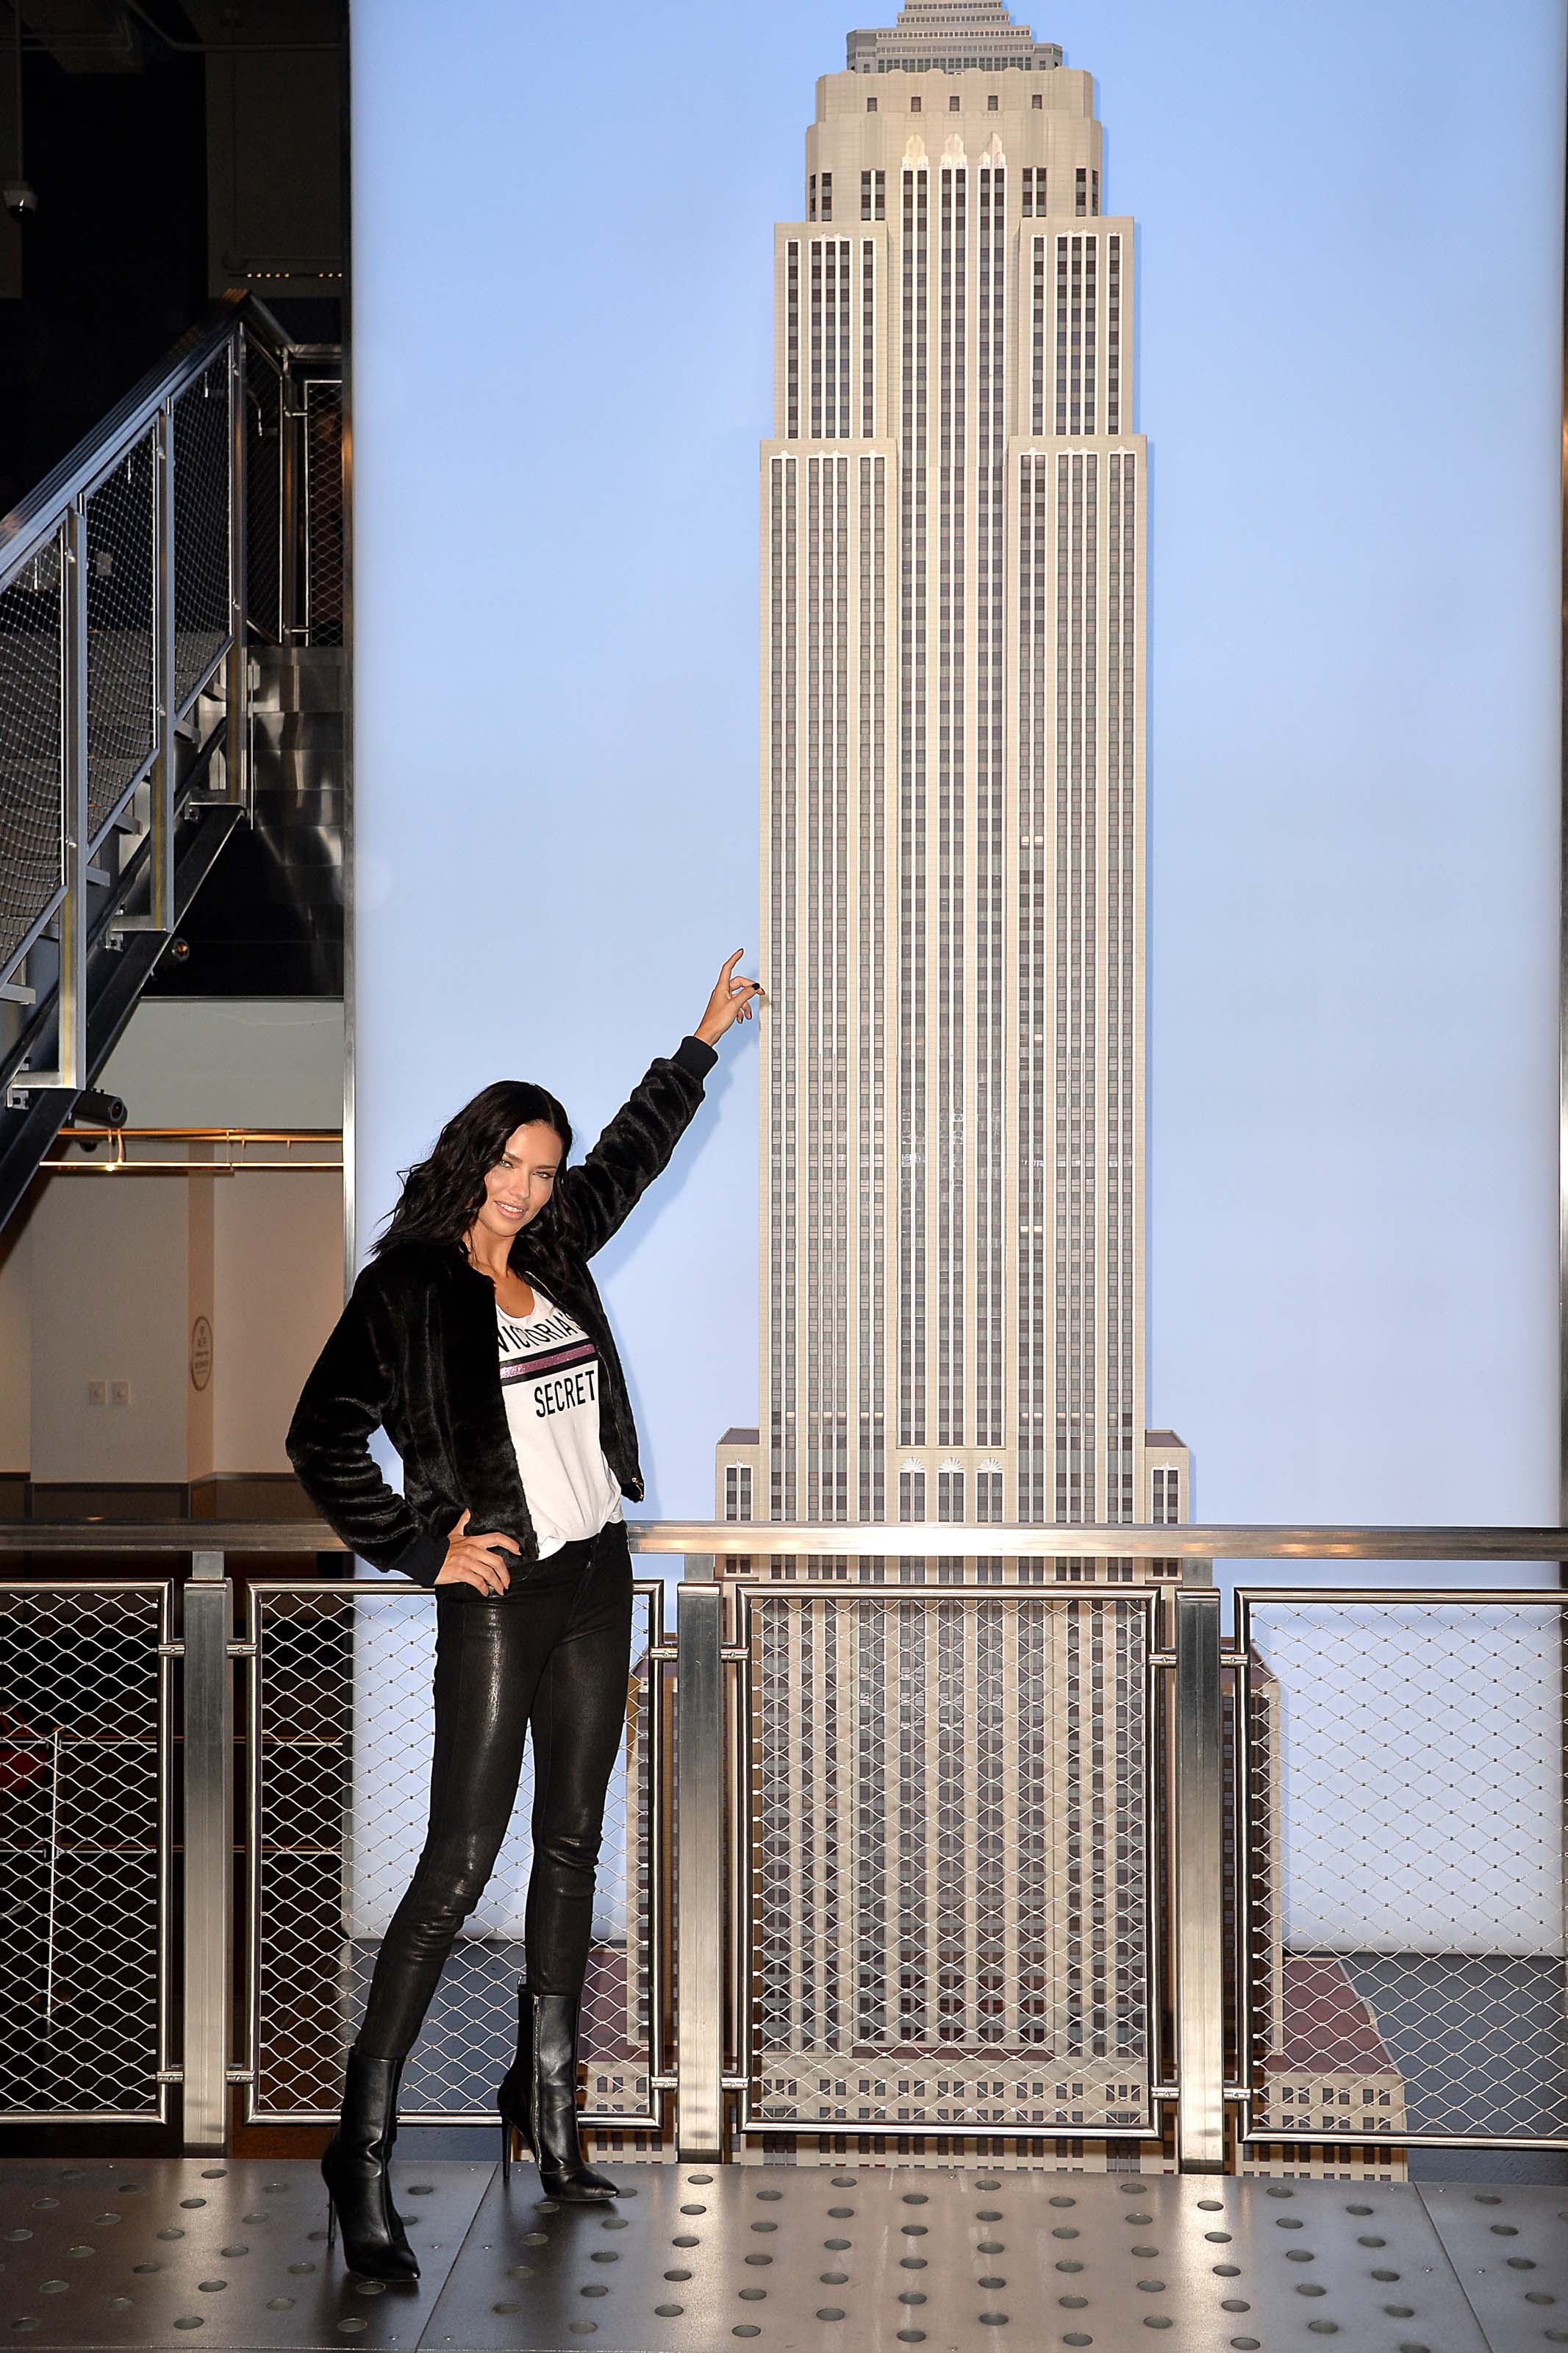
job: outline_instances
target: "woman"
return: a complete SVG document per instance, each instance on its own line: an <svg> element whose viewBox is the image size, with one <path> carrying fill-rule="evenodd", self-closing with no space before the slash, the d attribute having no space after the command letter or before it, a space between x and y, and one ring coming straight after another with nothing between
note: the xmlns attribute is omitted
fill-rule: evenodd
<svg viewBox="0 0 1568 2353"><path fill-rule="evenodd" d="M341 2123L321 2164L350 2267L381 2278L415 2277L419 2268L391 2197L388 2171L400 2078L448 1951L488 1883L515 1802L525 1733L532 1726L535 1791L517 2055L498 2093L507 2168L516 2133L536 2157L545 2191L560 2200L604 2200L616 2186L583 2161L575 2108L578 2010L588 1951L604 1800L625 1717L633 1577L620 1500L644 1493L626 1380L587 1261L616 1231L696 1113L719 1039L763 992L734 971L739 950L726 961L698 1028L650 1068L580 1166L565 1166L573 1134L562 1104L540 1086L511 1081L490 1085L447 1124L429 1158L407 1173L399 1203L307 1381L288 1433L287 1450L307 1494L353 1553L437 1589L435 1738L428 1834L413 1878L383 1939L357 2040L349 2053ZM402 1458L403 1493L385 1482L368 1449L381 1425Z"/></svg>

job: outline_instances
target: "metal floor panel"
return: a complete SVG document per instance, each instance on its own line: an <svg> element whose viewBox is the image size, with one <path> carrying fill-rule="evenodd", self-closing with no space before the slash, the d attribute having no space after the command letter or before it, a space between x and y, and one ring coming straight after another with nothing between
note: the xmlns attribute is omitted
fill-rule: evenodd
<svg viewBox="0 0 1568 2353"><path fill-rule="evenodd" d="M398 2166L398 2200L423 2271L412 2290L355 2281L325 2245L326 2194L316 2164L300 2161L163 2159L123 2163L0 2163L0 2337L41 2348L210 2347L298 2348L351 2345L411 2349L417 2344L494 2168L486 2163Z"/></svg>
<svg viewBox="0 0 1568 2353"><path fill-rule="evenodd" d="M1165 2341L1187 2353L1317 2353L1333 2337L1350 2353L1522 2353L1568 2342L1568 2197L1561 2188L1384 2185L1004 2172L953 2168L640 2165L605 2159L625 2192L610 2209L564 2207L544 2199L527 2163L505 2189L492 2164L409 2160L395 2165L397 2197L425 2270L411 2291L354 2280L325 2248L325 2197L313 2162L258 2160L0 2163L0 2337L62 2353L93 2348L325 2348L356 2342L416 2353L590 2348L596 2353L704 2353L738 2340L763 2353L980 2353L1011 2345L1133 2353Z"/></svg>
<svg viewBox="0 0 1568 2353"><path fill-rule="evenodd" d="M1129 2353L1168 2337L1185 2353L1313 2353L1336 2336L1349 2353L1487 2353L1420 2200L1410 2189L957 2171L671 2167L643 2169L636 2201L610 2213L542 2206L531 2174L514 2175L510 2201L494 2182L424 2340L435 2353L589 2346L622 2353L696 2353L737 2339L813 2353L891 2353L921 2344L934 2353L995 2353L1008 2342Z"/></svg>
<svg viewBox="0 0 1568 2353"><path fill-rule="evenodd" d="M1477 2312L1495 2353L1542 2353L1549 2346L1568 2346L1568 2189L1564 2186L1426 2184L1419 2190L1466 2295Z"/></svg>

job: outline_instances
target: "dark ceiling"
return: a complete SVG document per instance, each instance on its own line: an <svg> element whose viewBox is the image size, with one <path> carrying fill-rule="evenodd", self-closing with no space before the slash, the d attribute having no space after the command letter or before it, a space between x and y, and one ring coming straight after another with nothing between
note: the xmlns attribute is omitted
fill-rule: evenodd
<svg viewBox="0 0 1568 2353"><path fill-rule="evenodd" d="M14 507L228 284L250 284L301 338L335 342L341 333L342 158L342 0L22 0L22 174L37 195L37 210L19 224L0 215L0 514ZM0 0L0 179L15 179L15 0Z"/></svg>

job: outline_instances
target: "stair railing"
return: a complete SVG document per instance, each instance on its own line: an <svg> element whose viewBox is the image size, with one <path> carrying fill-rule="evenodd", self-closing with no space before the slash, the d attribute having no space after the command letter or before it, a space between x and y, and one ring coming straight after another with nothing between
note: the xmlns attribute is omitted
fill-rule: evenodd
<svg viewBox="0 0 1568 2353"><path fill-rule="evenodd" d="M121 948L139 932L165 942L176 927L176 831L189 805L229 804L249 816L250 643L342 642L342 363L334 347L295 345L255 296L231 295L211 311L0 526L0 1077L12 1110L52 1092L67 1101L89 1084L88 963L90 947ZM50 1008L47 1024L26 1010Z"/></svg>

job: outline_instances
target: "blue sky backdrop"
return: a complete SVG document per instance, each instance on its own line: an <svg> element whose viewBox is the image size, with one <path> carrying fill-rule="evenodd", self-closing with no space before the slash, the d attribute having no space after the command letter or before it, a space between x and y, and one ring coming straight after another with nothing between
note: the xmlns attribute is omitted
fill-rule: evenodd
<svg viewBox="0 0 1568 2353"><path fill-rule="evenodd" d="M1215 1520L1550 1521L1556 1517L1556 583L1563 28L1555 0L1325 0L1311 10L1163 0L1063 0L1032 24L1094 76L1106 142L1105 207L1139 222L1138 424L1152 442L1149 1414L1194 1448L1196 1515ZM771 225L798 215L814 77L841 68L850 16L820 1L552 10L490 0L366 0L354 17L361 1244L444 1116L497 1074L537 1076L563 1097L585 1145L651 1057L694 1024L731 948L757 971L756 442L769 429ZM707 1515L716 1436L756 1413L755 1025L732 1031L679 1162L599 1264L634 1386L653 1513Z"/></svg>

